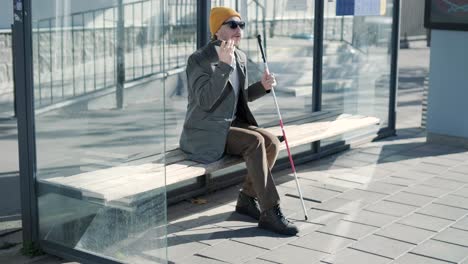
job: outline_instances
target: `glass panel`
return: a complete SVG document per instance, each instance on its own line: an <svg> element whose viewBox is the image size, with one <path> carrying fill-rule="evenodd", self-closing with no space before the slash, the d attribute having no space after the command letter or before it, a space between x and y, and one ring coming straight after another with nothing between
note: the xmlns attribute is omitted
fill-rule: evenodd
<svg viewBox="0 0 468 264"><path fill-rule="evenodd" d="M163 0L126 1L112 0L46 0L32 1L35 114L39 219L41 239L63 245L70 248L126 263L166 263L166 197L164 164L165 142L164 98L165 92L164 70L164 36L166 28L162 10L167 10Z"/></svg>
<svg viewBox="0 0 468 264"><path fill-rule="evenodd" d="M179 145L179 139L183 126L186 112L187 102L187 89L185 68L188 57L196 50L197 21L197 7L196 0L172 0L168 2L165 20L167 23L164 29L164 37L167 45L165 45L166 61L165 65L169 74L166 83L166 118L167 132L166 137L167 145L167 149L176 149Z"/></svg>
<svg viewBox="0 0 468 264"><path fill-rule="evenodd" d="M358 114L377 117L381 119L380 126L385 128L388 124L391 61L391 40L393 8L392 1L377 1L384 5L373 11L371 7L367 7L367 15L362 14L350 15L336 15L341 12L337 5L337 1L325 1L324 33L324 43L322 95L322 109L349 114Z"/></svg>
<svg viewBox="0 0 468 264"><path fill-rule="evenodd" d="M13 1L4 1L1 3L2 9L0 17L0 52L1 56L0 67L0 119L9 118L15 115L14 109L13 68L13 56L12 33L11 26L13 23L13 6Z"/></svg>
<svg viewBox="0 0 468 264"><path fill-rule="evenodd" d="M259 81L263 72L263 64L256 36L261 33L270 71L275 74L278 84L275 90L282 116L285 121L294 117L309 115L312 111L313 50L314 14L314 1L300 0L279 0L269 1L265 0L251 1L232 1L212 0L212 6L228 6L237 9L247 23L240 49L246 52L249 62L248 66L249 82L253 83ZM278 118L272 96L265 96L250 104L250 108L261 126L268 125L276 125Z"/></svg>

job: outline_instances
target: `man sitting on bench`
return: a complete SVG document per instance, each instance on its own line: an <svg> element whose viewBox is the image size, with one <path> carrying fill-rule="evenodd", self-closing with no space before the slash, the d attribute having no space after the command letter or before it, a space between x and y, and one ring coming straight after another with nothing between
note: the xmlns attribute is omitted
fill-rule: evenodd
<svg viewBox="0 0 468 264"><path fill-rule="evenodd" d="M249 86L247 78L246 55L238 49L243 33L245 22L241 20L240 14L231 8L223 7L216 7L211 10L210 17L210 29L213 41L195 52L189 57L186 70L188 82L188 102L186 118L180 140L180 148L193 160L204 163L210 163L220 159L224 153L242 156L246 162L247 176L237 199L236 211L259 220L258 226L280 234L289 235L295 235L298 231L297 227L284 217L279 205L280 199L271 172L278 155L280 142L276 136L259 127L246 102L253 101L270 92L270 89L277 84L273 74L264 73L260 81Z"/></svg>

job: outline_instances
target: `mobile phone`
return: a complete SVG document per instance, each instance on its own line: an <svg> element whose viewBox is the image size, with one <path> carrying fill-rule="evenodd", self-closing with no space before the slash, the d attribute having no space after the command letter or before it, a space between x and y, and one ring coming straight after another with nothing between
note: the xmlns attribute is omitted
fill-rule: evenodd
<svg viewBox="0 0 468 264"><path fill-rule="evenodd" d="M217 46L220 46L222 42L222 40L216 39L218 40L213 40L213 44Z"/></svg>

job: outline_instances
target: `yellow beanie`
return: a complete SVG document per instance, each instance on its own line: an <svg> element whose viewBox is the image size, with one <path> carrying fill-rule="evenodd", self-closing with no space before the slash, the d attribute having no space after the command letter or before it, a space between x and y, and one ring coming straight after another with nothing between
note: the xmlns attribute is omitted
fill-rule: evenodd
<svg viewBox="0 0 468 264"><path fill-rule="evenodd" d="M211 34L214 36L215 34L219 29L225 21L231 17L236 16L240 18L241 18L241 15L236 11L235 10L228 7L215 7L211 9L210 16L210 22L209 20Z"/></svg>

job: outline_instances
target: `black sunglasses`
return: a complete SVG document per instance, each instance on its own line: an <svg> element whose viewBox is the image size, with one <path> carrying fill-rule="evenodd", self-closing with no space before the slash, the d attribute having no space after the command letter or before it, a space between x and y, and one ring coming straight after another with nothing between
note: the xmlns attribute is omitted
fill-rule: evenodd
<svg viewBox="0 0 468 264"><path fill-rule="evenodd" d="M239 26L242 29L246 28L245 27L245 22L243 21L236 21L233 20L225 22L221 25L224 25L228 24L231 29L235 29Z"/></svg>

